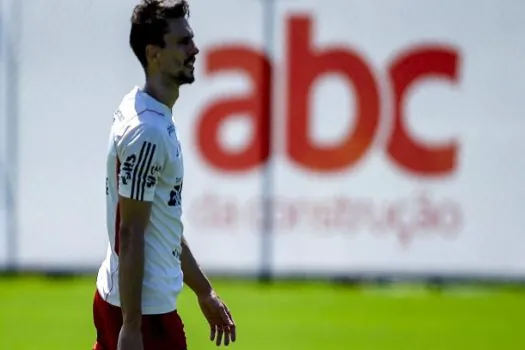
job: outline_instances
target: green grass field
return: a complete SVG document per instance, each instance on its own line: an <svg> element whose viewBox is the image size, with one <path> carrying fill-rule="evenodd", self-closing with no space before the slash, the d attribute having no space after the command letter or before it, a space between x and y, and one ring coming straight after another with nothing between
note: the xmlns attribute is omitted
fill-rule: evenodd
<svg viewBox="0 0 525 350"><path fill-rule="evenodd" d="M284 283L268 286L247 282L215 281L216 288L228 303L238 324L238 340L230 349L261 350L347 350L351 349L368 350L466 350L525 350L525 293L516 291L481 291L477 290L431 293L412 288L406 289L399 287L386 290L366 288L351 288L326 284ZM93 278L63 279L17 278L0 278L0 350L72 350L91 349L94 339L91 317L91 303L93 292ZM203 350L216 348L208 339L208 329L193 296L186 290L181 297L179 310L185 322L189 349Z"/></svg>

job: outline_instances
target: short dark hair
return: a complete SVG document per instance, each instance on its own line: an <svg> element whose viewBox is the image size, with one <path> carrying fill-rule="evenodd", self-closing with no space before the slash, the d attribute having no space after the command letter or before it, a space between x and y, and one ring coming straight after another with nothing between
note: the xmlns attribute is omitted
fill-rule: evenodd
<svg viewBox="0 0 525 350"><path fill-rule="evenodd" d="M141 0L140 4L136 5L131 16L131 27L129 39L130 46L144 69L147 70L146 45L156 45L161 47L165 46L164 37L167 31L167 21L171 19L188 18L190 14L188 0Z"/></svg>

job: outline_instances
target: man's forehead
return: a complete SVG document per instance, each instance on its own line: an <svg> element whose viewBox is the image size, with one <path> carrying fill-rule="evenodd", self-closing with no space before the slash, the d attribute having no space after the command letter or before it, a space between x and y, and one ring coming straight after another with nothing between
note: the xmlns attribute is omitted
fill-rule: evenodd
<svg viewBox="0 0 525 350"><path fill-rule="evenodd" d="M180 18L176 19L171 19L167 21L168 27L168 29L166 34L167 36L176 37L186 37L188 36L193 37L193 31L187 19L185 18Z"/></svg>

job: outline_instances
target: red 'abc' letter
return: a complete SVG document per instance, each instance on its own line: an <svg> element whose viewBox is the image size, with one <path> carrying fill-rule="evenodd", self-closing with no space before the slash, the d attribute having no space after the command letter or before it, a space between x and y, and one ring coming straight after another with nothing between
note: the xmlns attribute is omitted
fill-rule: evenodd
<svg viewBox="0 0 525 350"><path fill-rule="evenodd" d="M411 137L407 131L404 121L404 104L407 91L412 85L425 78L437 76L453 82L457 81L458 56L457 52L450 48L432 47L421 47L407 52L393 61L389 68L390 77L394 90L395 104L394 127L392 135L388 145L388 153L392 161L403 169L419 175L429 176L444 175L453 172L456 166L457 142L452 142L439 146L430 146L419 143Z"/></svg>
<svg viewBox="0 0 525 350"><path fill-rule="evenodd" d="M221 170L232 171L245 171L262 164L267 160L270 154L270 126L271 64L267 58L256 51L241 47L221 47L210 52L207 56L206 73L211 74L226 71L242 71L250 78L253 88L249 95L229 97L216 102L206 108L200 118L198 128L197 143L201 153L211 165ZM237 152L226 150L223 146L220 139L220 124L233 115L246 114L251 118L254 130L253 137L246 148Z"/></svg>
<svg viewBox="0 0 525 350"><path fill-rule="evenodd" d="M291 17L288 24L288 40L289 44L288 69L289 73L288 86L288 123L287 127L288 153L295 162L308 169L316 171L336 171L341 170L359 161L368 149L374 138L379 121L380 100L375 79L367 65L357 54L348 49L332 48L317 53L311 46L311 19L307 17ZM346 136L342 143L334 147L315 145L309 136L310 119L309 114L310 89L315 80L325 73L339 73L355 86L357 106L355 117L355 127L352 133Z"/></svg>

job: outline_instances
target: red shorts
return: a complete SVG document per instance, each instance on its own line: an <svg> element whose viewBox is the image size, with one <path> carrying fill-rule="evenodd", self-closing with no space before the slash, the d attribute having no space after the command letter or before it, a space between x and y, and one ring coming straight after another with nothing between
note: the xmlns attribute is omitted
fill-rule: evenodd
<svg viewBox="0 0 525 350"><path fill-rule="evenodd" d="M144 350L187 350L186 340L183 323L177 312L177 310L166 314L152 315L144 315L142 319L142 331L144 346ZM121 309L108 303L96 292L94 297L93 310L94 323L97 333L97 341L92 350L116 350L119 334L122 324L122 320Z"/></svg>

